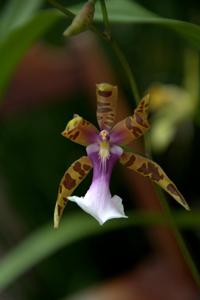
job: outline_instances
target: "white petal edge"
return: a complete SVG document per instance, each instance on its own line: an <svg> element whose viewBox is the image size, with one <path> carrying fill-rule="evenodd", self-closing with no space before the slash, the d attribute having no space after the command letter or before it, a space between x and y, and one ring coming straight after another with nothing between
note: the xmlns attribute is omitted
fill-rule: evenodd
<svg viewBox="0 0 200 300"><path fill-rule="evenodd" d="M72 196L68 197L69 200L76 203L78 205L87 213L94 217L99 223L101 225L102 225L107 221L111 219L118 218L129 218L125 215L124 210L124 208L122 204L122 200L119 196L115 195L112 198L110 195L110 197L106 199L106 206L101 208L100 210L96 209L95 211L95 204L94 207L92 202L88 206L87 203L89 201L86 201L85 197ZM97 202L95 200L95 198L93 202Z"/></svg>

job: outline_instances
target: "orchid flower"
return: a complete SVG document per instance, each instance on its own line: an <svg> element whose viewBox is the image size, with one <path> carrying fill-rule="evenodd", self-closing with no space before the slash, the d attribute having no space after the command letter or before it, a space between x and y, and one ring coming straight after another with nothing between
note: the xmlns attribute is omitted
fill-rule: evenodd
<svg viewBox="0 0 200 300"><path fill-rule="evenodd" d="M109 186L110 179L113 168L117 161L126 167L148 178L159 185L187 210L190 209L184 198L178 190L174 183L171 181L158 164L138 154L124 151L123 146L128 144L145 133L149 129L148 116L148 111L150 103L149 95L145 96L140 102L134 111L133 115L129 116L115 125L116 108L118 91L116 86L111 85L107 83L96 84L97 108L97 119L100 131L92 124L77 114L68 123L65 129L62 133L63 136L73 141L86 147L87 156L83 156L74 162L65 173L60 183L54 214L54 228L58 227L64 209L68 200L75 202L86 212L91 215L101 224L112 218L126 218L121 198L116 195L112 197ZM84 197L70 196L74 190L87 175L93 167L93 176L91 185Z"/></svg>

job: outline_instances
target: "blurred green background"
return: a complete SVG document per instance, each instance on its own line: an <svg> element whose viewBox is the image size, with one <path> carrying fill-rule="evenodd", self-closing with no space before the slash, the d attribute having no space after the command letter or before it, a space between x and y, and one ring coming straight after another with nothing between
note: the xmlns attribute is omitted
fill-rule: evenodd
<svg viewBox="0 0 200 300"><path fill-rule="evenodd" d="M85 149L63 138L60 134L69 119L76 113L95 123L95 86L91 83L105 74L97 75L99 71L93 56L103 58L107 70L105 76L112 70L113 78L126 99L126 106L133 109L135 105L128 82L109 45L87 34L65 40L61 33L71 23L56 11L50 10L51 6L46 1L27 1L11 0L1 1L0 42L0 94L1 98L0 117L0 253L2 260L0 264L0 285L3 289L1 299L50 299L62 299L92 286L97 285L133 270L153 253L152 244L146 231L148 221L144 215L137 217L137 194L133 194L126 176L121 175L121 168L117 167L113 175L111 189L112 193L122 196L127 213L133 221L110 221L104 229L78 208L70 203L65 210L63 225L60 235L54 232L52 220L58 184L67 167L84 153ZM179 107L186 107L182 116L175 103L182 99L174 99L173 90L168 90L173 99L167 102L168 109L163 108L166 94L161 93L159 104L151 114L152 130L160 126L158 122L165 120L172 133L162 149L159 149L159 138L148 136L152 144L154 158L176 183L193 209L189 217L190 221L184 216L179 223L184 227L182 232L196 264L200 266L199 253L200 249L199 226L199 179L198 172L200 167L199 90L199 56L200 40L197 33L190 28L179 30L157 24L146 24L141 11L135 11L135 21L114 22L112 26L113 35L119 42L133 70L141 95L155 84L170 88L169 83L189 92L189 98ZM200 24L200 6L198 1L149 1L143 0L136 3L165 18L171 18ZM16 274L20 266L16 262L20 256L22 261L30 258L44 249L44 253L37 261ZM36 232L40 232L46 226L43 236L18 250L17 258L13 258L17 246ZM120 11L119 1L108 0L111 16ZM84 195L91 180L90 175L77 190L76 195ZM171 208L175 211L182 210L169 198ZM69 7L80 1L63 1L62 4ZM56 242L59 249L48 251L48 247L56 248ZM73 242L66 245L68 241L68 233ZM102 30L102 24L97 21L97 26ZM8 263L14 259L13 265ZM121 13L123 18L123 3ZM6 256L11 252L11 258ZM134 212L136 220L134 225Z"/></svg>

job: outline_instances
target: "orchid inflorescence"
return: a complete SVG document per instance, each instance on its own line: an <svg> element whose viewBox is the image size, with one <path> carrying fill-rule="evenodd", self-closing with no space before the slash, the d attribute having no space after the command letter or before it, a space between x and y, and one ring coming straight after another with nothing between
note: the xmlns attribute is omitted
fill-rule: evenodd
<svg viewBox="0 0 200 300"><path fill-rule="evenodd" d="M54 227L58 228L63 211L68 200L75 202L85 211L91 215L101 224L112 218L126 218L121 198L116 195L112 197L110 192L109 185L111 175L113 168L117 161L128 168L150 179L156 183L167 192L186 209L189 210L189 206L173 182L168 177L159 165L151 160L135 153L124 151L123 147L142 135L149 129L148 112L151 98L147 94L140 102L134 111L133 115L127 117L115 125L118 87L107 83L96 84L97 108L97 119L100 131L92 124L77 114L68 123L65 129L62 133L63 136L73 141L86 147L87 156L83 156L74 162L65 173L60 183L54 214ZM93 167L93 176L92 183L84 197L70 196L75 189L88 174Z"/></svg>

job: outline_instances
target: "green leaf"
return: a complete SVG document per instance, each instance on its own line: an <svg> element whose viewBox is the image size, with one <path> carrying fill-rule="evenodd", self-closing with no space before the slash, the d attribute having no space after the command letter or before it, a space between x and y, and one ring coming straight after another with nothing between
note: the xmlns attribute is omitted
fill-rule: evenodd
<svg viewBox="0 0 200 300"><path fill-rule="evenodd" d="M105 225L101 226L93 219L85 214L69 215L63 219L59 229L53 229L53 224L45 226L33 234L20 244L0 261L0 290L2 290L14 281L22 274L31 268L42 260L55 252L65 246L67 246L84 238L105 233L113 230L131 227L132 226L147 226L163 224L170 225L171 221L164 214L147 212L135 212L130 214L128 219L120 219L109 221ZM187 213L185 212L180 212L173 215L174 221L179 227L190 229L195 228L200 228L200 212Z"/></svg>
<svg viewBox="0 0 200 300"><path fill-rule="evenodd" d="M108 11L109 17L112 22L119 23L149 24L162 26L174 31L186 39L199 49L200 49L200 26L191 23L178 20L170 19L166 18L162 18L138 4L132 1L126 0L123 1L123 6L121 0L116 0L114 6L111 0L108 3ZM102 20L101 14L98 8L96 18L98 20Z"/></svg>
<svg viewBox="0 0 200 300"><path fill-rule="evenodd" d="M136 3L136 2L128 0L124 0L123 2L119 0L114 0L116 1L108 1L106 7L107 5L108 14L109 18L111 21L120 22L128 22L128 23L133 21L133 19L147 18L151 18L156 17L156 14L143 7L142 5ZM99 2L97 2L96 8L96 12L95 16L96 20L102 20L102 17L101 10Z"/></svg>
<svg viewBox="0 0 200 300"><path fill-rule="evenodd" d="M97 222L85 215L78 215L74 216L68 216L67 218L62 220L60 227L56 231L53 227L53 221L51 225L45 226L34 233L18 246L3 259L1 260L0 265L0 288L1 290L13 281L20 275L37 263L57 250L65 245L68 245L74 242L90 235L95 234L101 230L101 228Z"/></svg>
<svg viewBox="0 0 200 300"><path fill-rule="evenodd" d="M123 2L120 0L111 0L106 2L106 5L108 12L109 19L112 21L121 22L132 22L132 18L142 18L140 17L149 18L154 17L157 15L140 5L135 2L128 0L123 0ZM98 21L103 21L101 10L101 6L98 0L95 6L95 17L94 19ZM75 13L79 12L82 6L82 4L79 4L68 7L68 9ZM61 2L60 0L59 3Z"/></svg>
<svg viewBox="0 0 200 300"><path fill-rule="evenodd" d="M163 18L152 12L148 10L142 6L133 1L127 0L115 0L107 2L107 7L109 19L112 23L135 24L150 24L165 27L177 33L191 43L200 50L200 26L191 23L173 19ZM102 21L102 16L100 6L98 1L97 3L95 13L95 21ZM76 13L80 9L80 5L76 6L72 6L68 8Z"/></svg>
<svg viewBox="0 0 200 300"><path fill-rule="evenodd" d="M0 44L0 64L1 68L0 77L0 99L2 99L3 93L14 70L20 60L26 52L28 48L30 48L33 43L38 39L54 24L62 17L55 11L48 11L44 11L39 13L33 17L27 22L23 25L12 31L6 37Z"/></svg>
<svg viewBox="0 0 200 300"><path fill-rule="evenodd" d="M1 39L6 35L12 30L17 27L20 26L29 20L29 19L38 9L44 1L44 0L15 0L11 0L6 3L5 9L1 12L0 19L0 37Z"/></svg>

